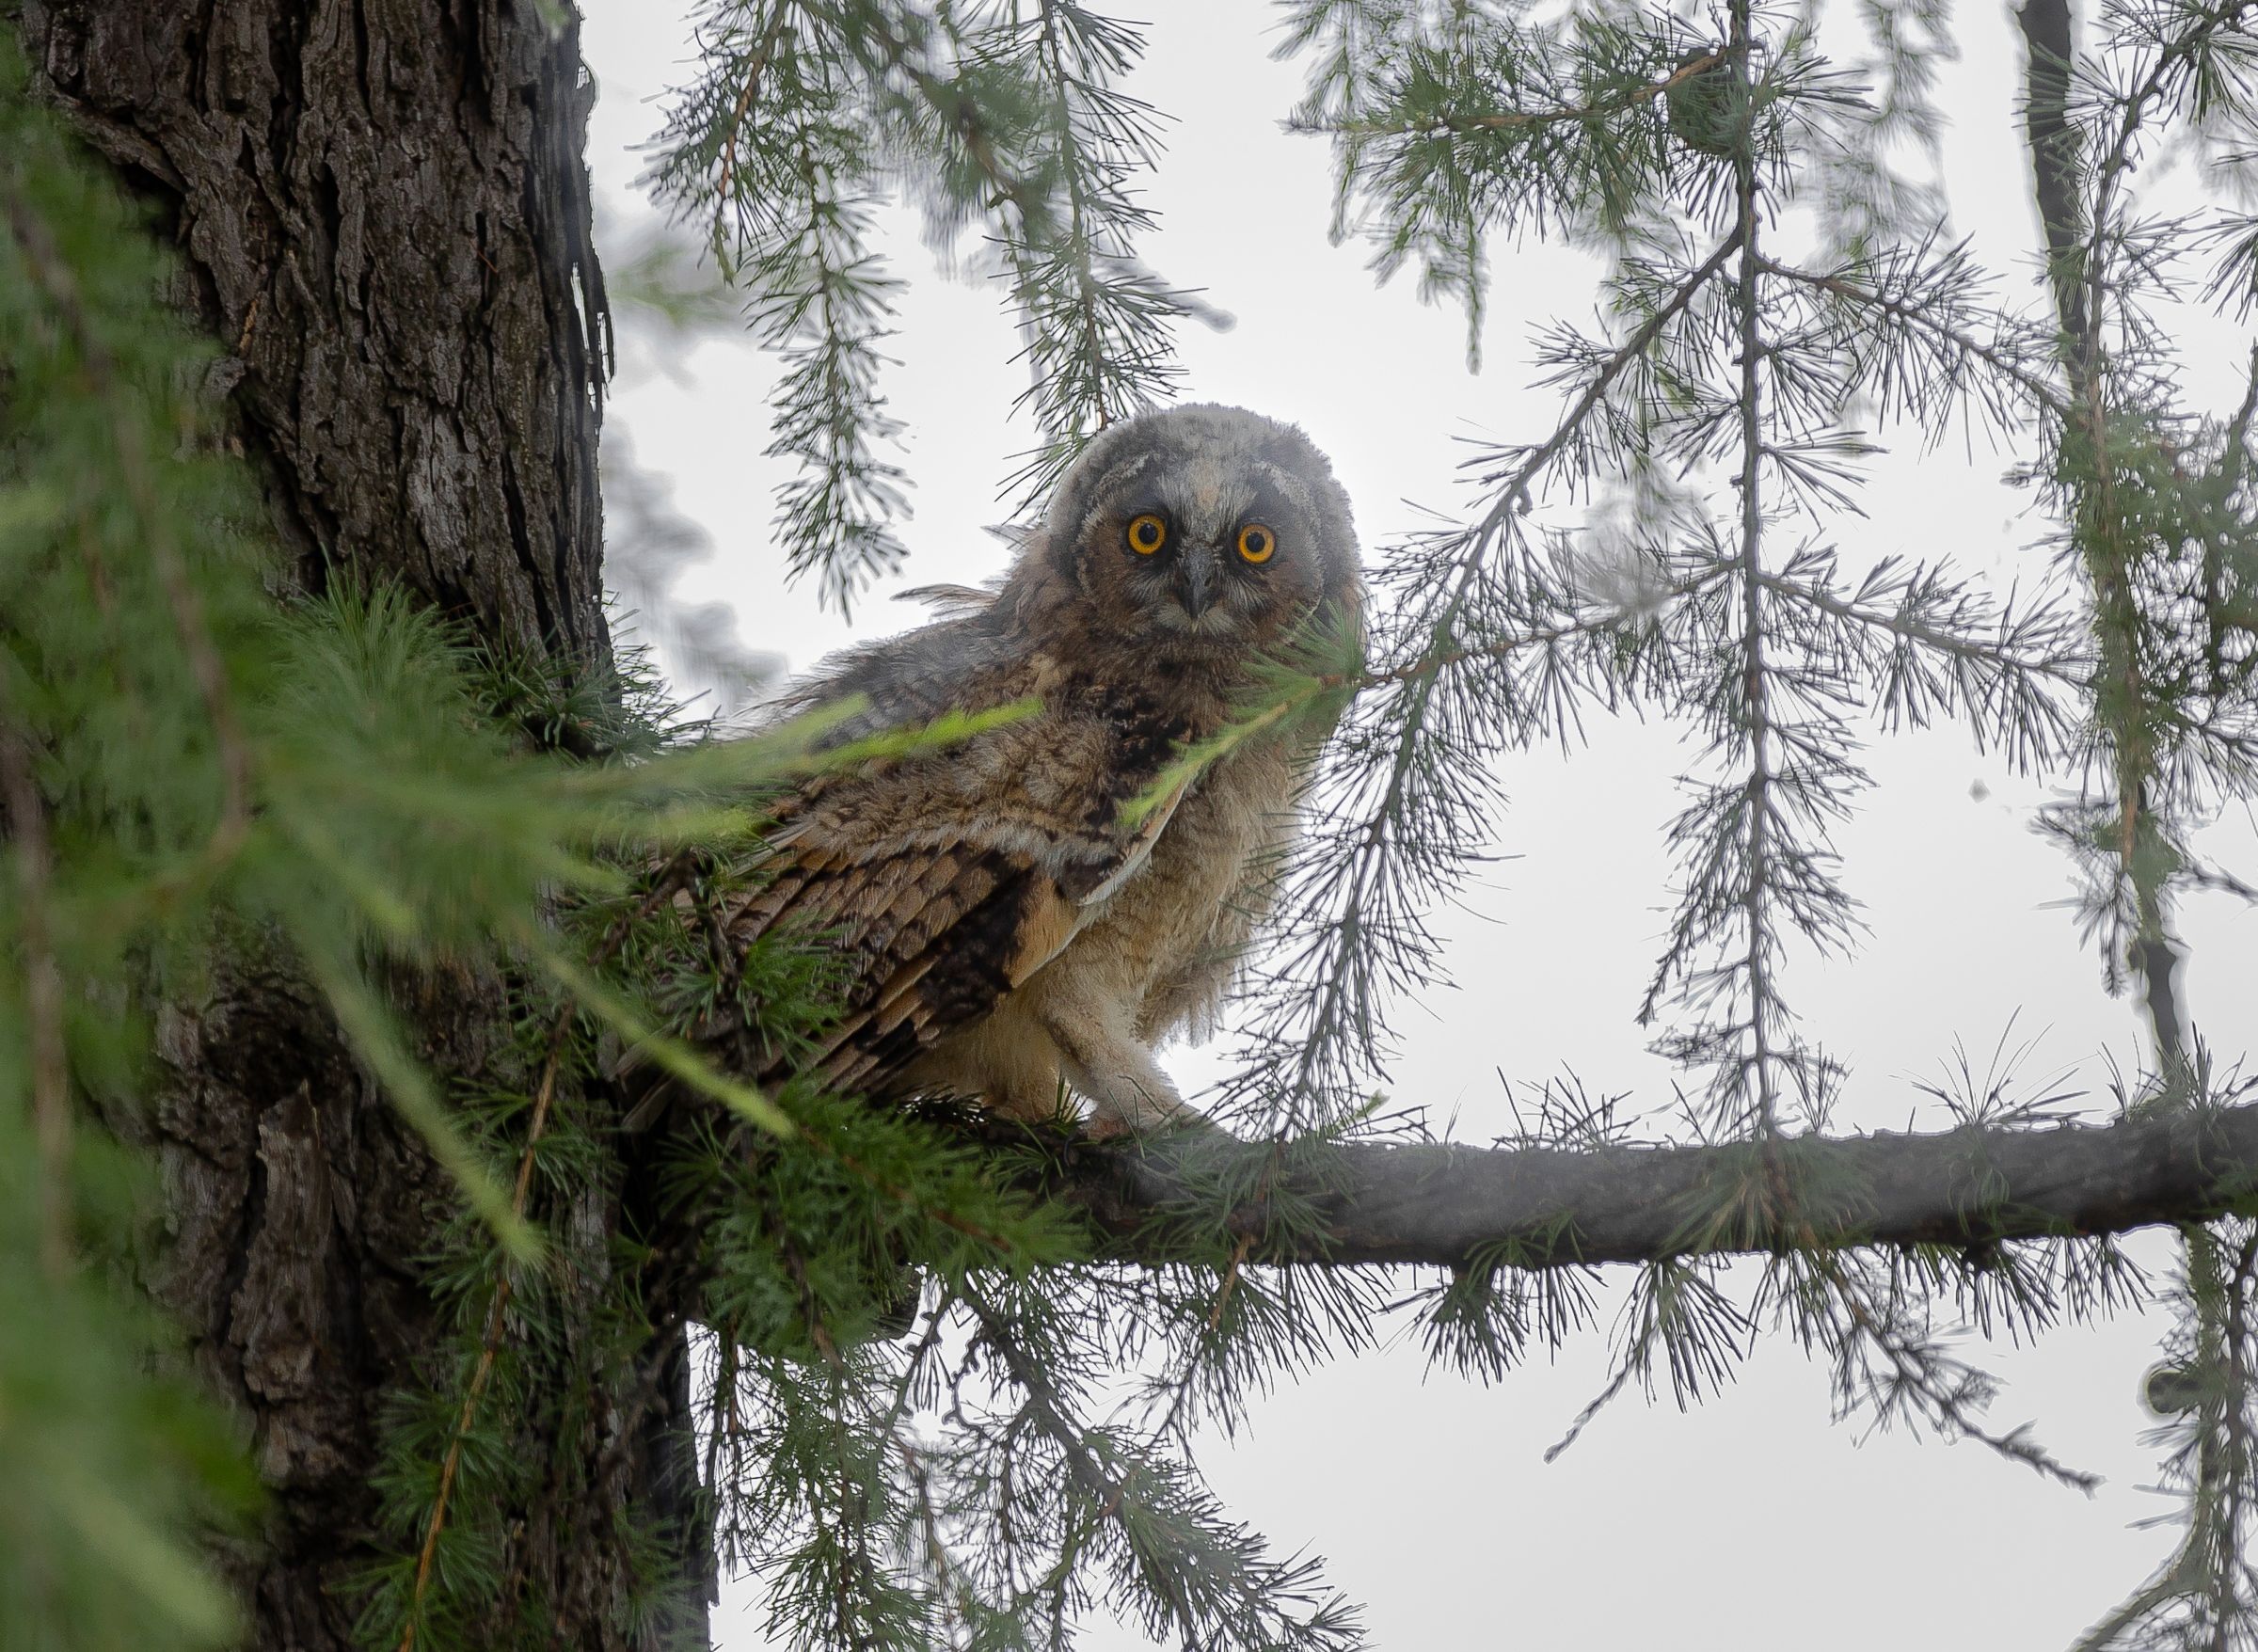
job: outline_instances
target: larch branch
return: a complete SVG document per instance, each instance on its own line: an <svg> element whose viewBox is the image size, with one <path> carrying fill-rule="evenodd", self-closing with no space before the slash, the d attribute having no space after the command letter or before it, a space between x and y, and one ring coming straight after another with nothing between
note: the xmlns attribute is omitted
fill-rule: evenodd
<svg viewBox="0 0 2258 1652"><path fill-rule="evenodd" d="M2106 1125L1966 1126L1944 1133L1791 1137L1721 1146L1622 1145L1587 1150L1364 1143L1293 1150L1273 1173L1272 1191L1224 1213L1221 1230L1250 1263L1504 1265L1530 1268L1637 1263L1690 1254L1770 1253L1821 1246L1932 1245L1965 1248L2036 1238L2107 1235L2204 1220L2258 1201L2258 1103L2125 1119ZM1082 1209L1112 1257L1149 1264L1185 1259L1183 1232L1203 1227L1201 1187L1263 1184L1218 1154L1268 1160L1276 1149L1203 1131L1115 1146L1055 1138L993 1121L980 1128L990 1141L1041 1145L1032 1189ZM1273 1212L1288 1205L1315 1211L1317 1222L1285 1225ZM1731 1225L1711 1219L1724 1203L1737 1205Z"/></svg>

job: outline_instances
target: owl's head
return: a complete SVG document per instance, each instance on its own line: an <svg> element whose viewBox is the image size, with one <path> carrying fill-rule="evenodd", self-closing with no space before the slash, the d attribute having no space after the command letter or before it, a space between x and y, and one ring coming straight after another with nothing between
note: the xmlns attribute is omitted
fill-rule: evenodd
<svg viewBox="0 0 2258 1652"><path fill-rule="evenodd" d="M1141 415L1110 426L1095 438L1065 477L1029 552L1061 588L1079 626L1166 658L1212 661L1261 653L1305 621L1353 617L1360 601L1360 576L1348 500L1326 459L1297 428L1241 409L1216 405L1188 405Z"/></svg>

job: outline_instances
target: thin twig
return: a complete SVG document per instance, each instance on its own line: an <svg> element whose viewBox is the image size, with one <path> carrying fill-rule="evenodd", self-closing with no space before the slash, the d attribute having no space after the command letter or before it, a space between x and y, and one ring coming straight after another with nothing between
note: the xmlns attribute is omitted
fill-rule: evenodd
<svg viewBox="0 0 2258 1652"><path fill-rule="evenodd" d="M1547 647L1580 637L1598 634L1622 625L1634 614L1631 609L1612 609L1597 614L1520 631L1484 643L1427 653L1391 669L1352 674L1326 674L1313 679L1323 688L1360 690L1411 682L1477 659L1507 658L1531 648ZM1698 594L1733 570L1714 565L1686 579L1665 583L1637 595L1638 611Z"/></svg>
<svg viewBox="0 0 2258 1652"><path fill-rule="evenodd" d="M439 1480L419 1556L407 1620L399 1644L399 1652L411 1652L439 1538L444 1528L465 1446L478 1407L496 1363L514 1281L505 1267L499 1275L484 1331L480 1355L465 1393L457 1422L441 1466ZM512 1215L522 1219L527 1199L535 1149L545 1130L558 1070L562 1040L571 1014L569 1008L559 1019L552 1035L512 1197Z"/></svg>
<svg viewBox="0 0 2258 1652"><path fill-rule="evenodd" d="M2066 413L2069 405L2059 388L1994 347L1940 323L1926 308L1894 298L1839 275L1809 271L1765 256L1759 262L1764 273L1878 310L1905 327L1921 331L1991 368L2059 416Z"/></svg>
<svg viewBox="0 0 2258 1652"><path fill-rule="evenodd" d="M1086 1432L1069 1414L1065 1399L1044 1370L1019 1346L999 1312L967 1283L962 1294L1012 1379L1028 1398L1028 1413L1037 1427L1058 1446L1075 1481L1096 1503L1096 1520L1121 1522L1121 1507L1127 1501L1136 1470L1116 1480L1089 1445ZM1168 1603L1186 1630L1196 1628L1196 1620L1174 1578L1146 1567L1146 1583ZM1121 1523L1131 1539L1131 1552L1142 1558L1142 1550L1127 1522Z"/></svg>
<svg viewBox="0 0 2258 1652"><path fill-rule="evenodd" d="M1211 1332L1218 1327L1243 1264L1252 1245L1253 1235L1248 1233L1241 1235L1234 1248L1207 1321Z"/></svg>
<svg viewBox="0 0 2258 1652"><path fill-rule="evenodd" d="M1496 539L1514 513L1533 508L1530 487L1566 449L1616 381L1651 346L1725 265L1741 240L1738 224L1713 251L1679 281L1668 298L1633 330L1591 376L1545 441L1525 451L1512 469L1482 479L1499 487L1495 499L1465 536L1470 545L1454 584L1426 629L1432 639L1451 639L1479 580ZM1402 674L1407 691L1386 784L1369 813L1350 834L1355 844L1335 909L1352 913L1361 911L1374 882L1382 876L1391 822L1396 818L1417 761L1427 707L1441 680L1442 671L1424 672L1415 660ZM1341 1025L1354 985L1350 969L1326 970L1310 1012L1315 1026ZM1296 1094L1307 1089L1325 1054L1325 1039L1302 1040L1291 1086ZM1457 657L1472 659L1486 651L1477 648Z"/></svg>
<svg viewBox="0 0 2258 1652"><path fill-rule="evenodd" d="M1737 479L1741 505L1740 554L1749 772L1743 807L1747 837L1747 880L1741 899L1747 929L1743 964L1748 1002L1749 1071L1755 1075L1757 1129L1768 1138L1779 1129L1769 1020L1779 1009L1770 964L1774 939L1772 924L1772 718L1763 614L1761 466L1764 454L1761 370L1769 345L1761 328L1758 189L1753 135L1743 134L1734 151L1740 268L1735 287L1741 353L1741 469ZM1754 88L1749 80L1751 0L1733 0L1729 46L1742 100L1754 100Z"/></svg>
<svg viewBox="0 0 2258 1652"><path fill-rule="evenodd" d="M2122 99L2119 127L2094 175L2093 202L2080 270L2067 272L2072 278L2082 276L2085 295L2079 311L2089 344L2097 343L2107 264L2102 255L2118 193L2135 165L2134 143L2145 120L2148 105L2161 96L2171 76L2221 31L2232 29L2258 7L2258 0L2227 0L2222 4L2197 13L2191 26L2166 45L2140 82ZM2060 6L2064 14L2063 41L2067 42L2067 0L2029 0L2025 17L2041 6ZM2060 73L2061 96L2067 107L2071 66L2065 60ZM2031 37L2034 49L2033 108L2037 108L2035 61L2036 37ZM2058 157L2065 174L2071 169L2066 151ZM2076 335L2080 329L2067 326L2066 329ZM2096 364L2089 355L2088 368Z"/></svg>
<svg viewBox="0 0 2258 1652"><path fill-rule="evenodd" d="M1769 593L1807 605L1838 619L1887 633L1957 659L1980 659L2012 671L2080 688L2089 680L2084 661L2074 656L2051 654L2033 657L2020 655L1909 619L1899 613L1868 607L1826 590L1770 573L1760 573L1757 583Z"/></svg>
<svg viewBox="0 0 2258 1652"><path fill-rule="evenodd" d="M1096 312L1096 281L1085 222L1085 190L1081 168L1074 163L1075 142L1066 71L1057 33L1056 0L1040 0L1043 48L1056 91L1056 129L1061 151L1061 172L1069 206L1069 244L1075 260L1078 319L1090 376L1092 402L1097 426L1103 430L1111 421L1105 400L1105 360Z"/></svg>
<svg viewBox="0 0 2258 1652"><path fill-rule="evenodd" d="M723 162L715 188L717 210L727 203L736 176L738 151L740 131L765 71L782 33L787 8L778 0L771 23L746 69L744 82L734 103Z"/></svg>

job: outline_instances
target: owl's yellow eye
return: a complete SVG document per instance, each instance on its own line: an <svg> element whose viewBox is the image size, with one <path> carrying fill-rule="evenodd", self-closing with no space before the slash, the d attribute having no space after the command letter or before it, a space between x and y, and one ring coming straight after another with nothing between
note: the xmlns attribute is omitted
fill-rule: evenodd
<svg viewBox="0 0 2258 1652"><path fill-rule="evenodd" d="M1275 551L1277 543L1274 532L1263 524L1248 524L1242 527L1237 536L1237 549L1243 560L1252 564L1261 564L1269 560Z"/></svg>
<svg viewBox="0 0 2258 1652"><path fill-rule="evenodd" d="M1128 525L1126 536L1129 547L1140 555L1151 555L1158 551L1167 542L1168 528L1164 519L1156 514L1147 513L1134 517Z"/></svg>

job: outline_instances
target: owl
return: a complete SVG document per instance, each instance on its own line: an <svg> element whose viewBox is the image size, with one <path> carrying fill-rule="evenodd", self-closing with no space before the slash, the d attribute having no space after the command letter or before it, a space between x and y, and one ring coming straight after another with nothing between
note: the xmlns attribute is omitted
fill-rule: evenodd
<svg viewBox="0 0 2258 1652"><path fill-rule="evenodd" d="M993 589L926 591L946 618L828 659L779 707L789 713L855 706L830 739L844 740L1017 705L1035 708L946 747L926 747L809 779L777 806L767 874L724 918L729 941L741 946L782 928L818 940L842 965L845 1012L808 1049L764 1054L764 1082L810 1071L830 1088L879 1097L949 1094L1021 1120L1055 1117L1069 1097L1086 1103L1092 1135L1145 1132L1187 1115L1154 1046L1211 1021L1261 905L1262 865L1292 834L1311 737L1239 744L1141 811L1183 753L1243 712L1258 669L1308 627L1355 627L1361 609L1360 574L1348 501L1327 461L1297 428L1227 405L1191 405L1145 414L1104 429L1061 481L1040 525L1020 537L1013 565Z"/></svg>

